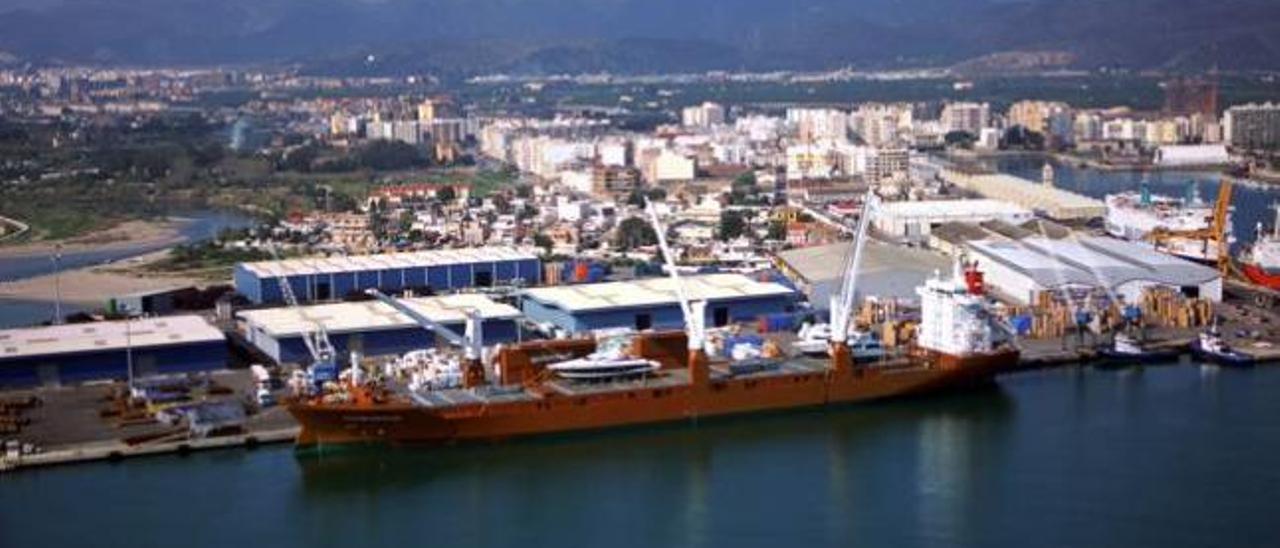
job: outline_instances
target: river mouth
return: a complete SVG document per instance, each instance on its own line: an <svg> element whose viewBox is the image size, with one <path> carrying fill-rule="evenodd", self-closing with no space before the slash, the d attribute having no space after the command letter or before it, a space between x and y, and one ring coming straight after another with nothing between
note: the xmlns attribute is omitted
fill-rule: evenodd
<svg viewBox="0 0 1280 548"><path fill-rule="evenodd" d="M155 241L147 241L134 244L122 243L106 243L99 249L87 249L63 252L57 263L57 268L67 270L110 263L135 257L170 247L175 245L212 239L222 230L228 228L242 228L252 226L257 222L253 217L238 212L207 210L203 211L174 213L168 219L179 224L176 237ZM0 283L36 277L53 273L55 269L53 257L50 253L33 252L0 257Z"/></svg>

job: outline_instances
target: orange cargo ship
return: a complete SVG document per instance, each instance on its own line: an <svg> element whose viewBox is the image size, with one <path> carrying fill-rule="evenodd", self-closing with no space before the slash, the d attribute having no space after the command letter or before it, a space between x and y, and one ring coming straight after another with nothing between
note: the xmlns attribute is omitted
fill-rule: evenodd
<svg viewBox="0 0 1280 548"><path fill-rule="evenodd" d="M297 442L300 446L370 442L403 443L443 443L478 440L499 440L513 437L685 420L755 412L858 402L986 383L1018 362L1017 350L1002 349L989 354L956 359L938 354L922 362L871 366L852 366L844 356L845 365L833 367L822 361L805 360L782 362L775 369L737 375L709 364L703 355L695 352L687 368L667 370L646 379L599 384L576 384L547 380L510 390L453 389L411 396L369 390L353 391L349 402L301 400L288 403L288 409L302 426ZM512 360L517 354L543 351L585 353L590 349L551 344L540 347L510 349Z"/></svg>
<svg viewBox="0 0 1280 548"><path fill-rule="evenodd" d="M485 385L483 368L476 360L464 366L464 388L394 392L384 388L352 385L340 394L293 400L286 407L302 426L297 442L300 446L373 442L388 443L450 443L588 430L858 402L989 383L998 374L1016 366L1020 354L1016 348L996 340L980 294L959 275L951 280L931 280L921 289L923 318L914 358L871 365L855 365L845 342L832 342L830 360L798 358L783 359L748 368L741 362L710 362L700 347L689 351L685 332L648 333L634 338L631 354L660 363L660 371L638 378L586 383L558 378L542 365L583 356L595 351L596 343L588 339L528 343L501 350L497 359L502 385Z"/></svg>

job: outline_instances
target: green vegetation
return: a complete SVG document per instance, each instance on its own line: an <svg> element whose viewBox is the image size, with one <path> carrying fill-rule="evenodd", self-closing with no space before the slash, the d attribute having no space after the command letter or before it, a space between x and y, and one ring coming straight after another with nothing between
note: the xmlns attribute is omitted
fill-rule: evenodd
<svg viewBox="0 0 1280 548"><path fill-rule="evenodd" d="M1032 99L1063 101L1080 108L1100 108L1126 106L1142 110L1158 110L1163 104L1163 92L1159 86L1161 77L1126 74L1087 74L1051 78L1024 76L976 78L972 89L955 89L953 78L900 80L798 83L763 82L755 83L711 83L635 85L574 85L548 86L540 95L541 100L555 104L618 106L621 95L630 97L629 109L655 102L655 111L696 104L705 101L717 101L729 104L766 104L799 103L844 104L864 102L920 102L954 100L990 102L995 110L1003 110L1017 100ZM1275 100L1280 94L1275 84L1253 77L1224 75L1220 78L1221 104L1228 105L1254 101ZM470 98L499 102L522 92L515 86L472 87Z"/></svg>
<svg viewBox="0 0 1280 548"><path fill-rule="evenodd" d="M649 223L639 217L629 217L621 222L617 228L614 243L617 248L625 251L640 247L654 245L658 242L656 233Z"/></svg>
<svg viewBox="0 0 1280 548"><path fill-rule="evenodd" d="M737 210L730 210L726 209L721 212L719 223L718 234L720 241L727 241L732 240L747 234L749 226L742 212Z"/></svg>
<svg viewBox="0 0 1280 548"><path fill-rule="evenodd" d="M267 260L271 258L270 252L254 249L226 248L221 242L213 241L174 246L166 258L148 265L151 270L168 272L215 269L230 269L235 263Z"/></svg>
<svg viewBox="0 0 1280 548"><path fill-rule="evenodd" d="M545 255L550 255L555 243L547 235L540 233L535 233L533 237L533 242L535 246L543 249Z"/></svg>
<svg viewBox="0 0 1280 548"><path fill-rule="evenodd" d="M750 172L738 176L733 183L731 189L729 196L729 203L732 205L768 205L770 202L769 196L761 196L761 191L754 173Z"/></svg>
<svg viewBox="0 0 1280 548"><path fill-rule="evenodd" d="M1006 131L1002 140L1001 145L1001 149L1038 150L1044 150L1045 146L1045 136L1039 133L1020 126L1013 126Z"/></svg>
<svg viewBox="0 0 1280 548"><path fill-rule="evenodd" d="M975 136L968 132L958 130L949 132L944 137L944 141L947 146L965 149L971 149L977 140Z"/></svg>
<svg viewBox="0 0 1280 548"><path fill-rule="evenodd" d="M767 238L771 240L781 241L787 239L787 224L783 221L776 220L770 222L768 227Z"/></svg>
<svg viewBox="0 0 1280 548"><path fill-rule="evenodd" d="M667 195L666 190L661 188L656 188L646 189L636 188L630 192L626 200L626 204L636 207L645 207L645 200L646 196L650 201L661 201L665 199Z"/></svg>
<svg viewBox="0 0 1280 548"><path fill-rule="evenodd" d="M484 197L496 191L514 186L518 180L518 172L514 167L507 166L496 170L478 170L470 177L471 193L472 197ZM531 196L531 189L525 185L526 192L522 197L527 198ZM519 187L516 194L520 194Z"/></svg>

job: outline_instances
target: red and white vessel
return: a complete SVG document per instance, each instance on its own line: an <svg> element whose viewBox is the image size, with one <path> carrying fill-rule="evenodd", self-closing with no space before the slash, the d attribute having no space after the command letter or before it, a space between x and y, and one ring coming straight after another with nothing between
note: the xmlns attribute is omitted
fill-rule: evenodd
<svg viewBox="0 0 1280 548"><path fill-rule="evenodd" d="M1257 235L1255 241L1241 256L1239 260L1242 272L1247 279L1254 283L1271 289L1280 290L1280 205L1273 206L1277 212L1276 222L1271 233L1265 233L1260 222L1257 228Z"/></svg>

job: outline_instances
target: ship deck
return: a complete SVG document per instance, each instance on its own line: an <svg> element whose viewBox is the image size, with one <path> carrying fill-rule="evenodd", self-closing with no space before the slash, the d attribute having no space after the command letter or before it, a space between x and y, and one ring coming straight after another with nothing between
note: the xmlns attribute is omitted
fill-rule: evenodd
<svg viewBox="0 0 1280 548"><path fill-rule="evenodd" d="M602 394L641 389L661 389L685 386L690 383L688 370L683 368L662 370L655 374L629 378L598 381L584 381L553 378L534 388L487 386L475 389L458 388L454 389L413 391L401 387L396 392L415 405L428 408L441 408L523 402L540 400L551 394L567 397ZM729 362L713 361L709 366L710 379L712 383L740 379L755 379L793 375L809 375L823 373L829 365L829 359L799 356L792 356L759 369L744 371L731 371ZM890 360L867 366L891 368L900 361Z"/></svg>

